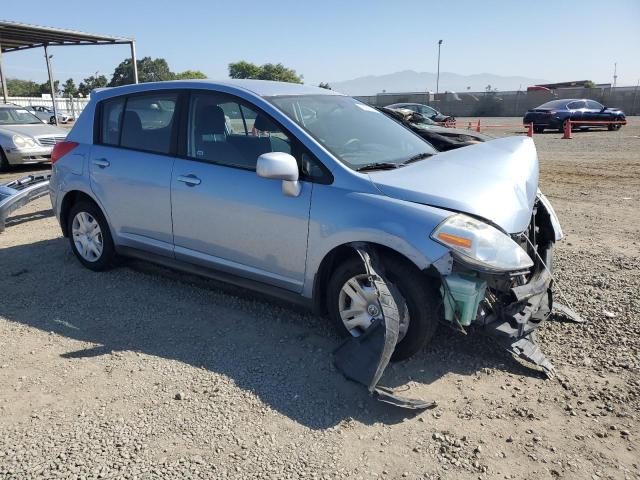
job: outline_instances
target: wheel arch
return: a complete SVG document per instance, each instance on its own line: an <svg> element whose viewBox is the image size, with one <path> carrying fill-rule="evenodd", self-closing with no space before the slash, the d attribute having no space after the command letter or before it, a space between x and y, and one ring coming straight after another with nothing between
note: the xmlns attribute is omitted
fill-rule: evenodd
<svg viewBox="0 0 640 480"><path fill-rule="evenodd" d="M101 210L104 216L104 211L96 200L84 191L78 190L70 190L72 191L66 192L61 202L60 213L60 224L64 238L69 236L68 227L68 215L73 205L83 200L88 201L96 205Z"/></svg>
<svg viewBox="0 0 640 480"><path fill-rule="evenodd" d="M374 250L382 259L387 258L392 258L409 266L419 274L423 275L427 278L432 267L428 266L427 268L423 269L408 257L402 253L388 246L374 242L349 242L337 246L330 250L323 258L313 280L312 298L313 312L320 315L326 314L327 287L331 276L334 270L344 261L351 258L358 257L354 244L366 245Z"/></svg>

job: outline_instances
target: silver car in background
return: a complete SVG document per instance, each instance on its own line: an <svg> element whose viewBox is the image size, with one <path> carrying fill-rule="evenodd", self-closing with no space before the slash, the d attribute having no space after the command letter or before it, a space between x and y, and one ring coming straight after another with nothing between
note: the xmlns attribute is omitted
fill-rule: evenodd
<svg viewBox="0 0 640 480"><path fill-rule="evenodd" d="M50 191L53 209L78 261L95 272L110 267L116 255L133 256L256 289L304 304L330 316L345 334L360 337L379 321L387 303L381 301L361 251L368 252L393 299L398 327L394 358L409 358L430 340L441 321L463 331L481 327L503 337L505 346L550 370L550 366L533 343L532 332L551 314L553 246L563 236L554 209L538 189L538 158L532 138L507 137L440 153L415 133L379 111L352 98L325 89L287 83L245 80L241 81L180 81L139 84L95 91L66 140L55 147Z"/></svg>
<svg viewBox="0 0 640 480"><path fill-rule="evenodd" d="M66 137L67 131L51 125L46 124L23 107L9 104L0 104L0 171L5 171L13 165L48 162L50 161L53 148L56 143L63 141Z"/></svg>
<svg viewBox="0 0 640 480"><path fill-rule="evenodd" d="M29 106L24 108L36 116L44 122L44 123L55 124L55 117L53 109L49 107L43 106ZM58 110L57 113L58 123L62 123L64 124L74 120L74 116L69 113L64 111Z"/></svg>

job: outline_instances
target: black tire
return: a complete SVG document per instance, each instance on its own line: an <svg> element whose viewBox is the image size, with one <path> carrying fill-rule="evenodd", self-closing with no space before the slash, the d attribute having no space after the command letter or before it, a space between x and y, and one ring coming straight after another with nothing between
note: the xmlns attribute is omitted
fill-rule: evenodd
<svg viewBox="0 0 640 480"><path fill-rule="evenodd" d="M608 124L607 127L609 131L614 131L618 130L623 126L620 124ZM613 121L618 121L621 119L617 118Z"/></svg>
<svg viewBox="0 0 640 480"><path fill-rule="evenodd" d="M533 128L534 132L534 133L541 134L544 132L544 127L540 126L535 126L535 124Z"/></svg>
<svg viewBox="0 0 640 480"><path fill-rule="evenodd" d="M0 148L0 172L6 172L10 170L10 165L2 148Z"/></svg>
<svg viewBox="0 0 640 480"><path fill-rule="evenodd" d="M51 116L49 120L49 124L54 124L56 123L55 118L55 116Z"/></svg>
<svg viewBox="0 0 640 480"><path fill-rule="evenodd" d="M72 251L83 266L94 271L102 271L107 270L113 266L116 258L116 254L110 230L105 218L99 207L94 203L86 200L82 200L72 206L69 212L68 217L67 229ZM73 235L73 223L76 216L81 212L85 212L91 216L99 225L101 232L103 249L100 257L93 261L89 261L84 258L78 250Z"/></svg>
<svg viewBox="0 0 640 480"><path fill-rule="evenodd" d="M430 282L416 269L404 262L391 258L382 258L385 270L385 277L397 287L407 304L410 319L408 329L403 339L398 343L392 356L392 361L403 360L410 357L422 349L432 339L442 315L441 302L441 297L434 282ZM339 294L344 284L352 277L366 273L362 260L354 257L346 261L335 269L329 282L327 294L327 307L330 317L345 338L350 334L341 320L339 309Z"/></svg>

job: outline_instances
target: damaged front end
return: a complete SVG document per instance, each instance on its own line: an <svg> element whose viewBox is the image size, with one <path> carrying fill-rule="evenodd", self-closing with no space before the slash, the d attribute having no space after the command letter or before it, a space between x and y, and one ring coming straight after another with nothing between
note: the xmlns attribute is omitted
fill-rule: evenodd
<svg viewBox="0 0 640 480"><path fill-rule="evenodd" d="M553 303L553 246L562 236L555 214L543 195L538 194L532 212L531 220L526 230L518 234L511 235L511 240L516 243L532 262L527 267L508 271L496 271L480 268L466 260L460 255L455 255L449 271L442 275L442 292L445 319L458 329L466 332L467 327L476 328L496 339L499 344L517 357L541 367L549 377L554 376L554 368L537 344L535 331L550 315L555 307L571 320L582 321L569 307Z"/></svg>

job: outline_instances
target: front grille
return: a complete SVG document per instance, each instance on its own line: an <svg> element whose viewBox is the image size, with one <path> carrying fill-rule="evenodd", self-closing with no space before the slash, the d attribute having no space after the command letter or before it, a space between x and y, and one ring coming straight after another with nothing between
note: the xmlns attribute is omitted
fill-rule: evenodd
<svg viewBox="0 0 640 480"><path fill-rule="evenodd" d="M38 142L43 146L52 146L59 142L64 141L66 137L61 135L57 135L59 136L47 136L37 137Z"/></svg>

